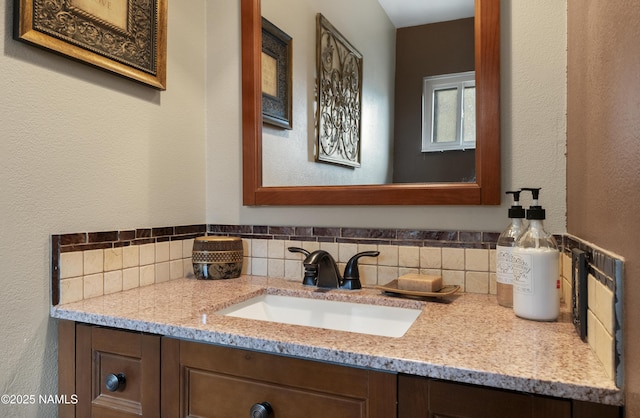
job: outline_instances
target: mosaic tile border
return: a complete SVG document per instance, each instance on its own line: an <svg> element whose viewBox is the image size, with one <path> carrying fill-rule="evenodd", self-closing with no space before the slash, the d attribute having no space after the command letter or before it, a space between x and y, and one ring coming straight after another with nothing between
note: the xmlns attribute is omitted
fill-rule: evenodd
<svg viewBox="0 0 640 418"><path fill-rule="evenodd" d="M386 229L338 227L315 227L229 225L219 225L213 224L207 226L208 235L230 235L250 239L274 239L294 241L310 241L344 243L435 247L470 248L494 249L500 232L486 232L445 230Z"/></svg>
<svg viewBox="0 0 640 418"><path fill-rule="evenodd" d="M585 252L587 257L589 273L593 275L600 282L611 290L615 292L617 283L622 277L617 277L623 273L620 269L623 263L622 259L603 250L589 243L571 235L567 235L563 237L563 243L562 247L565 253L569 254L574 248L579 249Z"/></svg>

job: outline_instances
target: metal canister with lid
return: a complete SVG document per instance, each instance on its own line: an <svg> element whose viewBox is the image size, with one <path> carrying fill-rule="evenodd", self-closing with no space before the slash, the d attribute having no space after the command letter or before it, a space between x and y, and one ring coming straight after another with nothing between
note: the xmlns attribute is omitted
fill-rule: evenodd
<svg viewBox="0 0 640 418"><path fill-rule="evenodd" d="M196 278L202 280L211 280L236 278L241 275L243 262L243 246L241 238L237 237L217 236L206 236L204 237L197 237L194 241L192 255L193 269Z"/></svg>

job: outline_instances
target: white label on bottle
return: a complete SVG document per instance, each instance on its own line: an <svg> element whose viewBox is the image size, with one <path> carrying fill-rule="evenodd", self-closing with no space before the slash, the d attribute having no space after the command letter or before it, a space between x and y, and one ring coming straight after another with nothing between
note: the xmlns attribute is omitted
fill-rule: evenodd
<svg viewBox="0 0 640 418"><path fill-rule="evenodd" d="M520 317L537 320L549 321L557 319L559 312L560 293L557 285L559 277L559 253L556 249L544 248L514 248L513 305L515 314Z"/></svg>
<svg viewBox="0 0 640 418"><path fill-rule="evenodd" d="M508 285L512 284L513 274L513 247L496 246L496 279L498 283L506 284Z"/></svg>
<svg viewBox="0 0 640 418"><path fill-rule="evenodd" d="M534 293L534 284L532 278L532 254L527 254L519 253L513 255L512 260L513 280L514 292L533 295Z"/></svg>

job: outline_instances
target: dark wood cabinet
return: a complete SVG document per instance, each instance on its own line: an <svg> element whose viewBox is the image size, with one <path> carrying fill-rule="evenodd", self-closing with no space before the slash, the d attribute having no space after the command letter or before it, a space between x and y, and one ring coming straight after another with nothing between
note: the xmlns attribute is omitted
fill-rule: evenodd
<svg viewBox="0 0 640 418"><path fill-rule="evenodd" d="M624 413L623 408L610 405L596 404L596 403L580 401L573 401L573 418L624 418Z"/></svg>
<svg viewBox="0 0 640 418"><path fill-rule="evenodd" d="M430 379L411 375L398 375L398 418L597 418L621 418L621 408L610 406L510 391Z"/></svg>
<svg viewBox="0 0 640 418"><path fill-rule="evenodd" d="M429 408L432 417L499 418L519 418L523 417L540 418L571 418L571 402L567 400L549 398L514 392L440 381L432 380L428 382L429 388Z"/></svg>

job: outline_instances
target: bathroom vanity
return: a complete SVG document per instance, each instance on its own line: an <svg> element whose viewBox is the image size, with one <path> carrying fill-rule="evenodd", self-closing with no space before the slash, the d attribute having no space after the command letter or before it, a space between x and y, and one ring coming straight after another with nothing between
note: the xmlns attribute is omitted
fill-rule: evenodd
<svg viewBox="0 0 640 418"><path fill-rule="evenodd" d="M79 401L74 415L73 408L68 407L68 413L60 416L116 416L123 417L144 416L183 417L187 416L210 417L248 417L252 408L258 409L268 402L276 417L394 417L396 413L396 374L342 366L331 364L158 336L66 322L61 322L61 335L76 333L76 391ZM111 392L104 383L112 373L125 375L123 386Z"/></svg>
<svg viewBox="0 0 640 418"><path fill-rule="evenodd" d="M180 279L51 308L53 317L59 318L59 394L77 394L78 405L61 405L60 417L109 416L200 416L221 417L266 416L270 407L273 417L416 417L439 416L480 417L619 417L624 398L591 351L576 335L573 326L565 316L555 323L540 323L516 319L511 311L497 306L494 296L462 294L445 303L414 301L385 296L375 289L318 291L282 280L247 276L227 281L202 281ZM421 313L402 337L372 335L218 315L217 311L264 293L421 309Z"/></svg>

